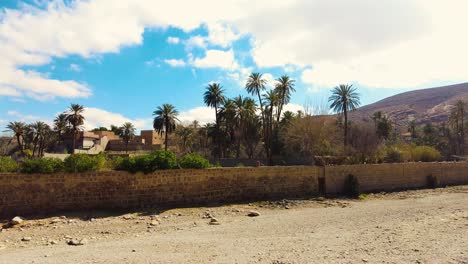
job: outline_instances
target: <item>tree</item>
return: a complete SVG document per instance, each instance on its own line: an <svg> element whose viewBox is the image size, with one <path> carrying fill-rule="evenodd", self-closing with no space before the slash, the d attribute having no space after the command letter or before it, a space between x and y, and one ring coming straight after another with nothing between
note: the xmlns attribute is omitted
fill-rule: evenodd
<svg viewBox="0 0 468 264"><path fill-rule="evenodd" d="M153 122L153 126L156 131L160 134L165 133L165 151L168 147L168 134L174 131L176 127L176 121L179 121L177 117L178 116L178 112L173 105L169 104L164 104L158 107L153 113L155 117Z"/></svg>
<svg viewBox="0 0 468 264"><path fill-rule="evenodd" d="M291 79L288 75L284 75L282 76L276 80L277 82L275 85L275 89L276 93L278 96L278 103L276 119L277 117L277 123L279 123L281 117L281 113L285 104L289 103L292 92L296 92L294 86L295 80Z"/></svg>
<svg viewBox="0 0 468 264"><path fill-rule="evenodd" d="M120 132L119 135L123 140L125 143L126 148L126 152L128 152L128 145L130 141L134 139L136 130L134 126L131 122L126 122L120 127L119 132Z"/></svg>
<svg viewBox="0 0 468 264"><path fill-rule="evenodd" d="M63 134L66 133L69 128L69 125L67 119L67 115L64 113L60 114L54 119L54 130L57 134L58 138L58 142L60 143Z"/></svg>
<svg viewBox="0 0 468 264"><path fill-rule="evenodd" d="M23 122L19 122L15 121L16 122L11 122L6 126L7 130L5 131L9 131L13 132L15 137L16 137L17 143L19 147L21 154L24 154L23 138L26 126L27 125Z"/></svg>
<svg viewBox="0 0 468 264"><path fill-rule="evenodd" d="M348 112L356 110L360 104L360 97L355 88L350 85L345 84L341 84L332 90L332 95L330 96L328 101L331 103L330 108L334 111L338 113L343 114L344 118L344 146L346 147L348 144Z"/></svg>
<svg viewBox="0 0 468 264"><path fill-rule="evenodd" d="M266 92L263 96L265 102L265 125L264 123L265 129L264 142L265 150L269 164L270 162L271 164L272 150L273 126L274 120L275 109L277 109L279 104L279 98L278 94L276 90L271 90Z"/></svg>
<svg viewBox="0 0 468 264"><path fill-rule="evenodd" d="M248 98L244 98L239 95L238 97L234 98L233 102L235 107L235 123L237 134L237 139L236 158L240 158L240 148L242 139L245 137L246 131L245 133L246 124L252 120L255 116L255 112L256 108L254 99Z"/></svg>
<svg viewBox="0 0 468 264"><path fill-rule="evenodd" d="M408 132L410 132L411 136L412 140L413 139L417 138L416 126L416 122L414 119L410 121L408 125Z"/></svg>
<svg viewBox="0 0 468 264"><path fill-rule="evenodd" d="M262 122L265 123L264 108L261 95L264 90L267 83L267 81L263 78L261 73L252 73L248 78L245 87L248 93L252 95L257 95L258 97L260 109L261 110Z"/></svg>
<svg viewBox="0 0 468 264"><path fill-rule="evenodd" d="M180 138L181 144L181 148L184 153L187 151L188 148L191 153L191 148L190 146L191 140L193 133L194 135L193 130L197 129L198 124L196 124L196 126L189 127L183 126L179 126L176 131L176 135Z"/></svg>
<svg viewBox="0 0 468 264"><path fill-rule="evenodd" d="M455 104L451 112L450 119L450 120L455 131L457 142L458 155L459 154L464 154L465 136L465 118L466 114L465 114L467 107L467 103L461 100L460 100L455 103Z"/></svg>
<svg viewBox="0 0 468 264"><path fill-rule="evenodd" d="M46 123L39 121L32 124L31 123L31 128L33 132L34 137L33 138L33 149L32 156L35 156L36 150L38 150L38 157L42 155L43 149L45 145L45 139L47 135L50 130L50 128Z"/></svg>
<svg viewBox="0 0 468 264"><path fill-rule="evenodd" d="M221 105L225 103L226 100L224 94L224 90L220 84L218 83L210 83L206 88L206 90L204 94L204 102L207 106L215 108L215 120L216 128L215 141L218 145L218 156L220 156L221 152L221 144L219 138L220 129L219 126L219 114L218 109Z"/></svg>
<svg viewBox="0 0 468 264"><path fill-rule="evenodd" d="M82 125L83 125L85 119L83 115L84 111L84 107L82 105L76 104L71 104L70 108L67 110L66 115L66 119L71 126L72 128L73 139L72 140L72 149L73 147L72 153L76 152L75 151L76 145L77 133Z"/></svg>

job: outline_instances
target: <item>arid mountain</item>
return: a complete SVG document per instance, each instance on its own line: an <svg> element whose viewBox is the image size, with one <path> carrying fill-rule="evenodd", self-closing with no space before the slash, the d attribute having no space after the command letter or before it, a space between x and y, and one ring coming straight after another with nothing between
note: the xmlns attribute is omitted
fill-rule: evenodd
<svg viewBox="0 0 468 264"><path fill-rule="evenodd" d="M414 119L419 124L430 122L438 123L447 121L450 114L450 110L456 101L461 100L468 101L468 83L462 83L448 86L411 91L392 96L372 104L361 107L356 111L350 114L350 119L356 121L372 121L371 117L375 112L380 111L387 114L398 126L406 126L410 120Z"/></svg>

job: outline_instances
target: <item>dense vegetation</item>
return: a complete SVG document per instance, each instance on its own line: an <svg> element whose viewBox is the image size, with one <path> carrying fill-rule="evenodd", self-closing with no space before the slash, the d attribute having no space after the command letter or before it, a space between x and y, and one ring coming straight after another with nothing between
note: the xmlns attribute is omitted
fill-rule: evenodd
<svg viewBox="0 0 468 264"><path fill-rule="evenodd" d="M28 124L21 122L10 122L6 129L12 133L12 139L0 141L3 153L14 158L0 158L0 172L18 171L48 173L59 171L74 172L97 171L107 169L118 169L134 172L141 171L146 173L163 169L186 168L210 168L209 159L214 163L224 159L235 159L239 164L245 159L260 161L266 164L299 164L326 163L343 164L451 160L465 155L466 110L468 105L460 100L453 105L449 122L437 124L421 124L416 120L411 120L406 127L397 127L394 120L385 113L376 111L370 118L371 122L361 123L348 120L348 114L360 106L360 95L355 86L343 84L333 88L327 105L306 106L306 110L293 113L285 109L295 91L295 81L286 75L277 78L271 89L261 73L251 73L246 82L245 89L252 97L239 96L227 98L221 83L210 83L202 96L205 104L214 110L215 122L202 125L195 120L190 124L181 124L176 107L167 103L157 107L153 113L153 128L164 136L164 151L157 151L134 157L109 159L104 156L72 155L63 162L52 159L38 159L47 151L58 153L74 153L77 135L84 123L84 106L72 104L69 109L55 118L53 128L43 122ZM100 127L92 131L112 131L119 136L128 148L129 143L135 136L135 127L128 122L120 126ZM65 136L73 142L71 149L63 148Z"/></svg>

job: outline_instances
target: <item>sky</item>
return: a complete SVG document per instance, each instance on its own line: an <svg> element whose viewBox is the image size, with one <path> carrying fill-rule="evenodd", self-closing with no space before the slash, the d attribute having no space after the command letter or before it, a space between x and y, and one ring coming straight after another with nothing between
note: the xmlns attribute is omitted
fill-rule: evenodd
<svg viewBox="0 0 468 264"><path fill-rule="evenodd" d="M296 91L286 109L293 111L325 105L332 88L342 83L353 84L359 91L363 106L400 92L464 82L468 82L468 20L466 16L468 1L464 0L270 0L185 0L90 0L86 1L64 0L0 0L0 128L12 121L34 122L40 120L51 122L55 116L68 108L72 102L85 105L85 128L115 125L130 121L139 129L152 129L152 113L156 107L166 103L174 104L180 113L179 119L185 123L196 119L202 123L214 121L214 111L203 104L203 93L210 82L219 82L225 88L227 96L247 95L244 88L246 78L252 72L261 72L268 81L268 88L272 88L275 79L285 74L296 80Z"/></svg>

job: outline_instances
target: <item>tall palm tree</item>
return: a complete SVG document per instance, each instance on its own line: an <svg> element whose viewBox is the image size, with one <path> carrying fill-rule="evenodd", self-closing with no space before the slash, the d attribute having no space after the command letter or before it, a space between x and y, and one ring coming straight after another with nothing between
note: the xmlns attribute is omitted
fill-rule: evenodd
<svg viewBox="0 0 468 264"><path fill-rule="evenodd" d="M266 92L263 96L265 102L265 124L266 130L265 128L264 143L265 151L267 156L268 162L271 163L272 149L273 128L275 109L278 108L279 102L279 97L277 92L275 88L275 90L271 90Z"/></svg>
<svg viewBox="0 0 468 264"><path fill-rule="evenodd" d="M233 102L235 107L235 123L237 134L237 145L236 158L240 158L240 149L241 141L244 137L246 133L245 132L245 128L248 121L255 116L255 110L256 108L254 99L248 98L244 98L239 95L238 97L234 98Z"/></svg>
<svg viewBox="0 0 468 264"><path fill-rule="evenodd" d="M31 128L33 132L34 136L33 139L33 150L32 155L34 158L37 149L38 151L38 156L41 156L43 147L44 147L45 138L50 127L45 123L40 121L31 124Z"/></svg>
<svg viewBox="0 0 468 264"><path fill-rule="evenodd" d="M215 122L216 126L215 141L215 145L217 142L218 148L218 155L220 158L221 152L221 143L219 137L220 132L219 121L219 114L218 110L222 104L224 104L226 100L224 93L225 91L220 84L221 83L210 83L206 88L206 90L204 94L204 102L207 106L215 108Z"/></svg>
<svg viewBox="0 0 468 264"><path fill-rule="evenodd" d="M123 140L125 143L126 148L126 152L128 152L128 145L131 140L135 137L135 132L136 130L134 126L131 122L126 122L120 127L119 131L119 135Z"/></svg>
<svg viewBox="0 0 468 264"><path fill-rule="evenodd" d="M458 153L463 155L464 153L465 135L465 120L467 105L467 103L461 100L460 100L455 103L451 113L450 120L454 127L456 132L457 140Z"/></svg>
<svg viewBox="0 0 468 264"><path fill-rule="evenodd" d="M75 152L77 136L77 133L82 125L83 125L85 119L83 115L84 111L84 107L82 105L76 104L71 104L69 108L66 112L66 119L71 126L72 128L73 139L72 140L73 148L72 153L74 153Z"/></svg>
<svg viewBox="0 0 468 264"><path fill-rule="evenodd" d="M15 121L16 122L11 122L6 126L7 130L5 131L8 131L13 132L15 137L16 137L17 143L19 147L21 154L24 154L23 142L22 142L26 126L27 125L23 122L19 122Z"/></svg>
<svg viewBox="0 0 468 264"><path fill-rule="evenodd" d="M216 124L219 125L218 114L218 109L225 101L226 100L224 94L225 91L219 83L211 83L206 87L206 91L204 94L204 101L207 106L215 108L215 116Z"/></svg>
<svg viewBox="0 0 468 264"><path fill-rule="evenodd" d="M54 130L57 134L59 144L61 141L62 135L69 129L69 125L67 119L67 115L64 113L62 113L57 116L56 117L53 122L54 124Z"/></svg>
<svg viewBox="0 0 468 264"><path fill-rule="evenodd" d="M275 88L276 92L278 95L279 99L279 103L277 109L277 123L279 123L281 117L281 113L283 109L284 105L286 105L290 100L292 92L295 92L295 80L291 79L288 75L284 75L282 76L276 80Z"/></svg>
<svg viewBox="0 0 468 264"><path fill-rule="evenodd" d="M332 90L332 94L328 100L331 103L330 108L334 111L338 113L342 113L344 116L344 146L346 147L348 143L348 112L353 111L359 107L360 103L360 95L356 92L356 88L351 85L344 84L340 84L340 85L336 87Z"/></svg>
<svg viewBox="0 0 468 264"><path fill-rule="evenodd" d="M252 95L257 95L258 97L262 118L262 122L265 122L264 109L261 95L264 90L267 83L267 81L263 78L261 73L252 73L248 78L245 87L248 93Z"/></svg>
<svg viewBox="0 0 468 264"><path fill-rule="evenodd" d="M179 121L177 117L178 116L178 112L173 105L169 104L164 104L158 107L153 113L155 117L153 122L153 126L155 130L157 130L159 134L165 133L165 151L168 147L168 134L173 132L176 127L176 121Z"/></svg>

